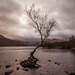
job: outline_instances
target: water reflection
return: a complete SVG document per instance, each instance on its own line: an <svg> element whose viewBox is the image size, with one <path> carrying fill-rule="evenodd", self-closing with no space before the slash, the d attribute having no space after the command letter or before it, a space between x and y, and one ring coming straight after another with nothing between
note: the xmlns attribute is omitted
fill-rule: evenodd
<svg viewBox="0 0 75 75"><path fill-rule="evenodd" d="M53 49L44 49L40 48L36 51L35 56L35 57L39 59L38 64L42 66L40 68L35 70L24 71L20 68L22 68L18 63L23 60L28 58L28 57L30 53L34 48L35 47L31 48L33 47L29 48L31 47L14 47L8 48L4 47L3 50L1 47L0 50L1 50L0 53L0 64L1 68L0 71L0 75L4 75L5 72L11 69L11 70L15 70L14 71L11 75L18 75L16 74L21 75L68 75L63 71L67 71L66 70L70 72L75 72L75 52L70 50ZM10 62L11 67L7 69L7 68L4 67L7 65L9 65ZM59 65L55 64L55 62L62 63ZM16 69L19 65L20 69L21 70L16 70ZM51 62L48 62L48 60L51 60ZM18 59L17 60L17 61L14 60Z"/></svg>
<svg viewBox="0 0 75 75"><path fill-rule="evenodd" d="M63 49L42 49L43 52L60 52L61 53L71 51L69 50L65 49L67 50Z"/></svg>

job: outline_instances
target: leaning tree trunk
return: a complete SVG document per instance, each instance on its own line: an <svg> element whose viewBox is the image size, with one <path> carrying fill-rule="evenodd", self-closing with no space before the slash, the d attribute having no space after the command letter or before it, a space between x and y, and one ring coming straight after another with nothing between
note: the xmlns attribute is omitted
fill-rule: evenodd
<svg viewBox="0 0 75 75"><path fill-rule="evenodd" d="M42 46L46 38L43 39L43 41L41 37L41 44L36 47L30 54L31 55L29 56L34 58L34 54L38 48Z"/></svg>
<svg viewBox="0 0 75 75"><path fill-rule="evenodd" d="M30 53L30 57L27 58L29 59L22 61L21 61L20 65L25 68L29 68L33 69L41 67L41 66L37 64L38 59L34 57L34 53L36 52L37 48L41 47L42 45L43 44L39 45Z"/></svg>
<svg viewBox="0 0 75 75"><path fill-rule="evenodd" d="M34 54L38 48L42 46L43 45L39 45L30 53L30 57L34 57Z"/></svg>

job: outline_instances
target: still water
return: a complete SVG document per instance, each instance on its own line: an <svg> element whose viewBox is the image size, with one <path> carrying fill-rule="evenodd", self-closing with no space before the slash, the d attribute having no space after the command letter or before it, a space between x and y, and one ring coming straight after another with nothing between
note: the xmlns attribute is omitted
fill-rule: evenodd
<svg viewBox="0 0 75 75"><path fill-rule="evenodd" d="M24 72L23 67L21 67L19 63L20 63L20 61L27 59L30 53L34 48L35 47L31 47L27 46L29 47L0 47L0 67L1 65L0 70L0 75L5 75L5 71L6 72L10 70L14 70L13 71L10 75L68 75L68 74L64 72L66 71L70 72L68 73L75 72L75 52L73 51L68 50L52 49L44 49L40 48L36 51L35 56L35 57L39 59L38 64L42 66L38 69L33 70L29 69L27 70L29 71L25 71ZM10 65L10 67L8 68L6 68L6 65ZM17 67L19 67L19 70L17 70ZM16 60L18 61L15 61ZM48 61L49 60L51 61Z"/></svg>

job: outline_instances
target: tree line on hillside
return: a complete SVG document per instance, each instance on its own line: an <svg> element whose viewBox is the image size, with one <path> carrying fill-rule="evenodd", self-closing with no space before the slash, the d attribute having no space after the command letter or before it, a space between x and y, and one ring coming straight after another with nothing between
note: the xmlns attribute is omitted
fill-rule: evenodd
<svg viewBox="0 0 75 75"><path fill-rule="evenodd" d="M54 48L65 49L71 49L75 50L75 37L72 35L73 36L69 37L69 41L58 42L50 43L45 43L44 42L43 47L52 48L50 49Z"/></svg>

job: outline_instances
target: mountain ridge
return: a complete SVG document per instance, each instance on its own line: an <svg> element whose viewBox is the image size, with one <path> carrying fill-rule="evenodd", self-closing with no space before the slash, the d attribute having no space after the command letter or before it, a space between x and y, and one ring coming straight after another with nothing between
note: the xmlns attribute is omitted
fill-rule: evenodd
<svg viewBox="0 0 75 75"><path fill-rule="evenodd" d="M27 46L27 44L26 43L22 43L22 42L16 40L12 40L8 38L4 37L6 36L0 35L0 46Z"/></svg>

